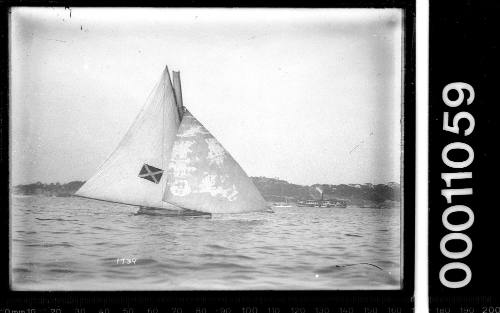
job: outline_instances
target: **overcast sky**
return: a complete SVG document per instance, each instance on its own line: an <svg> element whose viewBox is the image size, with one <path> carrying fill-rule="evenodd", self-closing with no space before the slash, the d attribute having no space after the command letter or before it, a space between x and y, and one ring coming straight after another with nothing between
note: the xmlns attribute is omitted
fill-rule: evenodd
<svg viewBox="0 0 500 313"><path fill-rule="evenodd" d="M402 11L394 9L286 9L107 9L15 8L11 15L11 177L13 184L41 181L46 183L88 179L116 146L138 113L167 63L171 70L181 70L184 104L226 148L250 176L278 177L298 184L329 183L333 184L400 181Z"/></svg>

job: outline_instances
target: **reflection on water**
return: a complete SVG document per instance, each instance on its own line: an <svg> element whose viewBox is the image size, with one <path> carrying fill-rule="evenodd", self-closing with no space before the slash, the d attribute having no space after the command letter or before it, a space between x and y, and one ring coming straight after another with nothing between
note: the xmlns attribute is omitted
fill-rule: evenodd
<svg viewBox="0 0 500 313"><path fill-rule="evenodd" d="M400 289L400 209L341 208L274 208L275 213L260 213L225 215L213 215L209 217L173 217L138 214L135 207L78 198L13 197L11 210L12 220L12 283L15 290L131 290L135 289L158 290L226 289Z"/></svg>

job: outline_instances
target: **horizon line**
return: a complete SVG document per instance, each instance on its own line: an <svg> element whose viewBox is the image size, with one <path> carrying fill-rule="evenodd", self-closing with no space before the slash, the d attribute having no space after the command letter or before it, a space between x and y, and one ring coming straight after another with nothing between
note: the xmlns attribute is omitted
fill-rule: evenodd
<svg viewBox="0 0 500 313"><path fill-rule="evenodd" d="M390 181L379 183L372 183L368 182L360 183L324 183L304 184L294 183L284 179L278 177L256 176L249 176L249 178L264 178L276 180L284 181L289 184L296 185L308 186L321 185L367 185L369 184L374 185L378 185L382 184L384 185L393 184L397 184L401 185L401 182L394 181ZM88 180L72 180L63 183L58 181L56 182L43 182L39 181L27 183L19 183L15 185L11 183L9 183L10 186L15 187L25 185L37 184L39 183L44 185L57 184L63 185L68 184L74 182L82 182L84 183Z"/></svg>

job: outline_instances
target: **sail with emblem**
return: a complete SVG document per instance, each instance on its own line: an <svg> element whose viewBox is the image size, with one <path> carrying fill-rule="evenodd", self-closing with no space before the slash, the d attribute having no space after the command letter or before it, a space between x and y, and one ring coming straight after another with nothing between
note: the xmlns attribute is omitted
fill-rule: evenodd
<svg viewBox="0 0 500 313"><path fill-rule="evenodd" d="M173 85L166 67L159 82L153 90L142 110L118 146L92 177L77 191L76 196L139 206L143 208L163 209L165 211L215 213L237 213L268 210L267 204L251 180L240 166L213 135L183 106L179 72L173 72Z"/></svg>
<svg viewBox="0 0 500 313"><path fill-rule="evenodd" d="M168 202L187 209L210 213L234 213L266 210L266 203L261 195L251 180L240 166L216 139L187 109L184 114L172 148L172 155L166 170L167 182L167 187L165 191L164 200Z"/></svg>
<svg viewBox="0 0 500 313"><path fill-rule="evenodd" d="M162 200L165 188L164 170L168 164L172 146L180 123L180 117L168 68L166 67L159 82L152 91L141 111L117 147L105 161L94 175L76 192L76 196L139 206L160 208L179 209L167 203Z"/></svg>

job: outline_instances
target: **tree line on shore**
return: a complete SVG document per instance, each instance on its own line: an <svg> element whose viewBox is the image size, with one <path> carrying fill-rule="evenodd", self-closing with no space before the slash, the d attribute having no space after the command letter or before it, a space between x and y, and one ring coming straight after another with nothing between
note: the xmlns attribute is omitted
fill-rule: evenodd
<svg viewBox="0 0 500 313"><path fill-rule="evenodd" d="M369 183L359 184L341 184L337 185L327 184L316 184L309 186L294 184L288 182L277 178L257 177L251 177L254 183L266 200L272 202L296 202L299 200L306 200L333 199L346 200L350 205L365 206L379 206L383 204L391 205L400 201L401 192L399 183L391 182L384 184L373 184ZM65 184L55 183L45 184L40 182L22 185L18 185L13 188L13 193L23 195L39 195L65 197L73 195L84 183L84 181L73 181Z"/></svg>
<svg viewBox="0 0 500 313"><path fill-rule="evenodd" d="M386 184L373 184L369 183L359 184L340 184L336 185L330 184L316 184L309 186L292 184L278 178L256 177L251 177L254 183L267 201L282 202L296 202L299 200L305 200L312 199L316 200L323 199L327 200L329 199L344 200L351 205L371 207L380 207L381 205L392 206L400 202L401 191L400 190L400 184L395 182L390 182Z"/></svg>

